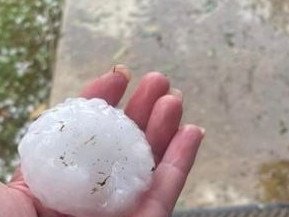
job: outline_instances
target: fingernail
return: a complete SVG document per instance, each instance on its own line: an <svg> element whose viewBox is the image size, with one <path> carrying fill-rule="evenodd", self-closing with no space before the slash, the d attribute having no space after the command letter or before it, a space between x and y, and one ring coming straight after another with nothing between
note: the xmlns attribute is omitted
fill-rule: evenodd
<svg viewBox="0 0 289 217"><path fill-rule="evenodd" d="M170 90L170 94L178 97L181 99L183 99L183 96L182 91L176 88L171 88Z"/></svg>
<svg viewBox="0 0 289 217"><path fill-rule="evenodd" d="M111 70L114 73L119 73L126 77L126 78L129 82L131 78L131 75L129 71L128 67L125 67L127 66L120 64L116 64L118 65L113 66Z"/></svg>
<svg viewBox="0 0 289 217"><path fill-rule="evenodd" d="M204 136L206 131L205 128L201 127L198 127L200 130L203 136Z"/></svg>

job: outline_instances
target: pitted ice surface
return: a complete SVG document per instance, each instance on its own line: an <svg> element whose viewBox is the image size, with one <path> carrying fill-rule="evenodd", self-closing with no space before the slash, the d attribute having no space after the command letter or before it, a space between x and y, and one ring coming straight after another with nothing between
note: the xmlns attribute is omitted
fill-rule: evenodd
<svg viewBox="0 0 289 217"><path fill-rule="evenodd" d="M79 217L96 217L101 216L106 217L125 216L138 205L139 197L150 187L154 165L153 155L143 132L121 110L113 108L101 99L94 99L88 100L81 98L75 99L69 99L53 108L48 110L32 123L19 146L19 152L21 160L21 168L25 181L35 196L46 206L63 213Z"/></svg>

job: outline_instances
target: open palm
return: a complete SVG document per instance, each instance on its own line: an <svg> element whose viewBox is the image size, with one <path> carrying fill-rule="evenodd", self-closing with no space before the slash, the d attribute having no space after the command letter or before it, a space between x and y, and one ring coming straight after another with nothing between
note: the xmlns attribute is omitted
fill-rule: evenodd
<svg viewBox="0 0 289 217"><path fill-rule="evenodd" d="M182 115L182 99L181 94L175 91L169 92L170 88L169 80L161 74L156 72L152 72L145 75L140 82L124 109L126 114L145 132L147 139L151 146L157 166L155 171L152 185L150 189L143 197L140 206L131 217L170 217L177 199L183 187L195 157L199 145L202 139L204 133L202 129L193 125L185 125L180 128L180 122ZM68 216L46 208L33 196L23 179L20 169L18 167L12 180L8 185L0 184L0 216L19 217L68 217ZM130 76L126 67L122 65L118 65L102 76L91 83L82 91L81 96L87 98L92 98L97 97L105 99L110 105L116 106L123 95L126 89Z"/></svg>

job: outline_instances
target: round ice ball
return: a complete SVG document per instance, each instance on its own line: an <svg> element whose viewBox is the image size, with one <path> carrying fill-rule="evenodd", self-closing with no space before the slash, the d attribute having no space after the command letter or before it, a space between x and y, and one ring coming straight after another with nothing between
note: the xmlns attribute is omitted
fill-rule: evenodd
<svg viewBox="0 0 289 217"><path fill-rule="evenodd" d="M24 179L34 195L46 206L63 213L83 217L92 217L101 216L106 217L123 216L129 214L137 205L142 194L150 187L154 165L153 155L144 134L133 121L128 118L121 110L113 108L101 99L94 99L88 100L81 98L69 99L53 108L49 109L34 122L30 126L19 146L19 152L21 160L21 167Z"/></svg>

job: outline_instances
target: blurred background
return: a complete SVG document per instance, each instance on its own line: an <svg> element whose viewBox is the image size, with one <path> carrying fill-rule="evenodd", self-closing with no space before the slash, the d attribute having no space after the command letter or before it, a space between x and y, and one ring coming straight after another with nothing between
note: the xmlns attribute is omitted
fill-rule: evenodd
<svg viewBox="0 0 289 217"><path fill-rule="evenodd" d="M37 117L44 109L61 101L68 97L76 96L79 91L88 81L105 72L113 65L119 63L127 64L133 75L133 79L122 104L124 103L141 77L148 71L161 71L171 79L171 85L183 91L185 101L183 122L195 123L206 128L206 137L177 206L181 208L204 207L219 207L250 204L288 202L289 198L289 31L289 0L191 0L187 1L171 0L127 0L121 1L113 0L105 1L96 0L68 1L52 0L0 0L0 176L2 181L7 181L18 161L16 153L17 145L30 121Z"/></svg>
<svg viewBox="0 0 289 217"><path fill-rule="evenodd" d="M55 56L56 43L59 37L58 33L60 28L63 3L61 0L0 0L0 180L5 181L9 180L14 169L18 162L16 153L17 149L17 145L26 127L32 119L37 117L38 113L47 107L49 101L49 97L51 86L51 81Z"/></svg>

